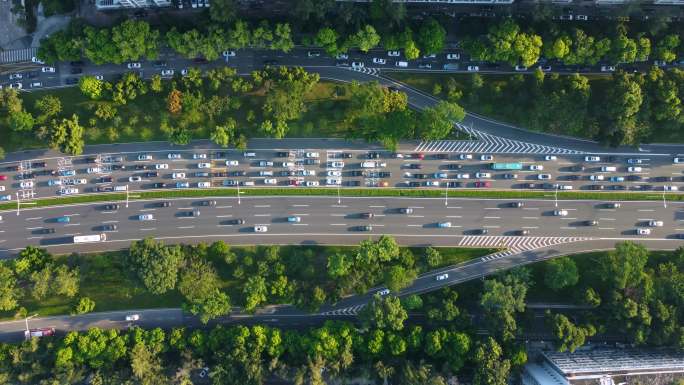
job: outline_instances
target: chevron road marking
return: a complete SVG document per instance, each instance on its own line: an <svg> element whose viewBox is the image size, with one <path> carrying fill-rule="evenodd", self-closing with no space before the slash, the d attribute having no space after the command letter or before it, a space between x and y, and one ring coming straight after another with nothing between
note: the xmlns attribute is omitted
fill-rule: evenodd
<svg viewBox="0 0 684 385"><path fill-rule="evenodd" d="M481 258L483 262L497 259L522 252L556 245L560 244L577 242L590 240L592 238L584 237L536 237L514 236L464 236L458 246L496 247L507 248L505 250L488 255Z"/></svg>

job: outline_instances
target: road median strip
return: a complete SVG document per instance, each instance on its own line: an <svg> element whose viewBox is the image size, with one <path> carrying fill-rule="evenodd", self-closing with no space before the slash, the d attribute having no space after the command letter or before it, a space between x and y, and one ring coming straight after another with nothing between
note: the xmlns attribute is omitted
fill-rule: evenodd
<svg viewBox="0 0 684 385"><path fill-rule="evenodd" d="M453 198L525 199L595 200L602 201L684 201L684 194L671 193L659 194L648 193L590 192L558 192L557 196L546 191L481 190L448 190L448 197ZM353 197L398 197L445 198L445 189L392 189L370 188L348 188L338 190L334 188L250 188L240 190L240 197L269 196L330 196ZM137 191L135 196L129 196L129 201L139 200L206 197L237 197L239 190L232 188L217 188L215 189L190 189L166 191ZM63 205L126 200L126 193L109 193L107 194L89 194L79 196L44 198L21 202L21 205L31 204L31 208ZM17 202L0 203L0 210L13 210L17 208Z"/></svg>

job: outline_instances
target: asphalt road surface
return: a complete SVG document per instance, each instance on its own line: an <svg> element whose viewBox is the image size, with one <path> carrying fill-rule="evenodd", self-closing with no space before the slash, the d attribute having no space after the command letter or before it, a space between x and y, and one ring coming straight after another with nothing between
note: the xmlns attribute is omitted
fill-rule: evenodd
<svg viewBox="0 0 684 385"><path fill-rule="evenodd" d="M682 242L679 238L684 232L684 203L667 203L646 201L622 202L619 208L609 208L610 202L582 201L560 201L556 204L553 200L443 199L419 198L343 198L338 202L337 197L244 197L239 201L234 198L178 199L168 200L170 207L159 207L161 200L145 201L131 201L128 207L121 201L117 209L107 209L105 203L26 209L17 214L5 211L0 229L0 253L10 257L28 244L44 247L57 253L125 248L133 241L147 236L172 242L196 242L223 239L233 244L354 244L373 235L387 234L401 237L404 244L481 247L508 247L517 251L567 243L575 244L578 251L588 250L592 240L621 240L646 239ZM106 233L106 242L73 244L73 236ZM637 229L649 229L651 235L637 235ZM255 232L255 226L266 226L267 232ZM528 236L519 236L518 231L528 231ZM413 210L410 214L400 213L406 208ZM68 218L68 222L58 222L61 217ZM514 203L521 203L522 207L510 207ZM207 201L213 201L210 206L201 205ZM141 215L149 215L150 219L141 219Z"/></svg>
<svg viewBox="0 0 684 385"><path fill-rule="evenodd" d="M334 142L332 147L319 141L320 148L249 150L255 156L245 157L242 151L205 148L171 149L163 143L144 150L138 144L127 144L116 147L119 152L75 157L46 157L0 162L0 187L0 200L22 200L57 196L67 188L76 188L79 194L114 191L117 186L131 191L159 189L250 186L263 187L307 186L336 187L332 180L344 187L398 187L450 189L492 188L499 189L549 190L560 189L653 191L653 195L673 186L678 190L684 188L684 163L673 163L673 157L653 156L601 156L599 162L586 162L586 155L557 155L550 159L545 155L528 155L433 152L427 153L406 151L397 153ZM521 170L492 170L491 163L521 163ZM363 167L367 161L375 162L376 167ZM377 153L378 159L368 159L370 153ZM121 161L108 161L118 156ZM150 159L139 160L144 155Z"/></svg>

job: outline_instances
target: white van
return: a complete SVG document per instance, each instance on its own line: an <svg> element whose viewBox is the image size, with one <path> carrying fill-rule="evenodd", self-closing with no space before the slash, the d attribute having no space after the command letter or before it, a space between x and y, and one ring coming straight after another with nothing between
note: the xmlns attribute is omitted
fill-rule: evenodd
<svg viewBox="0 0 684 385"><path fill-rule="evenodd" d="M618 169L614 166L602 166L601 169L601 171L606 172L616 172L617 170Z"/></svg>
<svg viewBox="0 0 684 385"><path fill-rule="evenodd" d="M259 175L262 176L273 176L273 171L267 170L269 171L259 171Z"/></svg>
<svg viewBox="0 0 684 385"><path fill-rule="evenodd" d="M116 186L114 187L114 191L125 191L129 188L128 187L127 185L123 185L119 186Z"/></svg>
<svg viewBox="0 0 684 385"><path fill-rule="evenodd" d="M244 152L243 155L245 157L256 157L256 153L254 152Z"/></svg>
<svg viewBox="0 0 684 385"><path fill-rule="evenodd" d="M408 67L408 62L404 61L397 61L395 64L396 68L397 67L405 68Z"/></svg>

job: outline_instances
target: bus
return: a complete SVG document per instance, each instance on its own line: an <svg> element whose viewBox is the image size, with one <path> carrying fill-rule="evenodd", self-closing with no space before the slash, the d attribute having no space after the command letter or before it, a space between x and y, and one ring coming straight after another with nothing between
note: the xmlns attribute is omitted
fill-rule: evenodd
<svg viewBox="0 0 684 385"><path fill-rule="evenodd" d="M104 241L106 240L106 234L102 233L100 234L89 235L75 236L73 238L73 243L88 243Z"/></svg>
<svg viewBox="0 0 684 385"><path fill-rule="evenodd" d="M521 165L523 164L518 162L516 163L491 163L490 166L492 170L522 170L523 165Z"/></svg>

